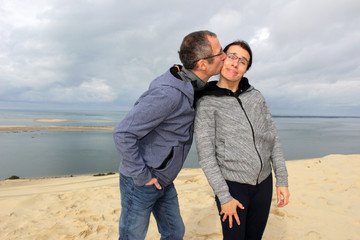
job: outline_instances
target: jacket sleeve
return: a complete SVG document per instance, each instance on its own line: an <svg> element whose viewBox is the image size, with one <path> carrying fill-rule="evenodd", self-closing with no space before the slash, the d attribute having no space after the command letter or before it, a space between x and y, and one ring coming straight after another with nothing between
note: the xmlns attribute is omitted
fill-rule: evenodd
<svg viewBox="0 0 360 240"><path fill-rule="evenodd" d="M196 115L195 120L194 129L196 145L198 156L199 163L205 174L209 183L213 190L216 196L218 197L221 204L227 203L233 199L230 194L228 186L222 174L216 158L215 149L215 109L211 107L211 104L201 99L196 111Z"/></svg>
<svg viewBox="0 0 360 240"><path fill-rule="evenodd" d="M134 181L135 185L142 186L152 179L151 170L145 163L139 151L139 140L140 140L165 120L168 116L174 110L180 99L177 93L171 89L159 87L149 90L141 96L134 106L126 116L115 128L113 134L115 145L121 159L121 167L126 168L131 177Z"/></svg>
<svg viewBox="0 0 360 240"><path fill-rule="evenodd" d="M274 123L269 109L264 99L265 108L267 112L266 113L266 117L269 125L275 137L274 142L274 143L271 155L271 159L275 174L276 180L276 185L277 187L284 186L288 186L288 175L285 160L280 141L275 124Z"/></svg>

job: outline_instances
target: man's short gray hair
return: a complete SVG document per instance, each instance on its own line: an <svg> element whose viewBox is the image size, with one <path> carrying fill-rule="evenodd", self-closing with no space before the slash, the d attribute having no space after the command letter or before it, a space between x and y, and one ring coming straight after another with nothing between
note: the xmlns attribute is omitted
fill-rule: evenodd
<svg viewBox="0 0 360 240"><path fill-rule="evenodd" d="M193 32L189 34L184 38L179 51L179 57L182 63L185 68L191 70L195 68L198 60L208 57L212 54L212 50L211 45L207 37L216 37L218 36L214 33L206 30L202 31ZM212 64L213 59L212 58L207 60Z"/></svg>

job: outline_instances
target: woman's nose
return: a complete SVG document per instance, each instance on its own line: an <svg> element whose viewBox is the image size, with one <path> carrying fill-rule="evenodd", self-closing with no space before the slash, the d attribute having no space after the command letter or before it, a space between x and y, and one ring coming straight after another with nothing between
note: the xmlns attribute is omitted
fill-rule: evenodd
<svg viewBox="0 0 360 240"><path fill-rule="evenodd" d="M238 59L234 60L232 60L232 64L233 66L237 67L239 63Z"/></svg>

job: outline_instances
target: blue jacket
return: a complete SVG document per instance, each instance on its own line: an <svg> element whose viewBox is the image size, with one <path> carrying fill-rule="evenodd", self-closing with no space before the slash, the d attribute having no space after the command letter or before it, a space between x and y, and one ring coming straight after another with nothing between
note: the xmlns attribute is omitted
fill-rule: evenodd
<svg viewBox="0 0 360 240"><path fill-rule="evenodd" d="M113 134L116 147L121 159L119 171L124 175L132 178L135 184L139 186L143 186L154 177L157 178L159 183L164 187L172 183L181 169L192 144L194 112L193 104L194 98L194 90L192 84L181 80L179 76L174 76L169 70L162 75L156 78L150 85L148 90L139 97L134 106L120 123L114 129Z"/></svg>

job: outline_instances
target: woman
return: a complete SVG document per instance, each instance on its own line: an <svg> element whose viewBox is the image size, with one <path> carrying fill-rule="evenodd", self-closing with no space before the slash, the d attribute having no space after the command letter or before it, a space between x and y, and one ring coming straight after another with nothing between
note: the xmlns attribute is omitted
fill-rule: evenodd
<svg viewBox="0 0 360 240"><path fill-rule="evenodd" d="M195 136L199 162L216 196L215 197L221 220L224 239L261 239L268 219L272 197L272 166L277 180L276 185L278 208L287 205L289 197L287 172L284 158L281 148L279 138L270 113L264 98L261 93L248 83L248 79L242 76L248 71L252 64L252 52L248 44L243 41L237 41L228 45L224 50L227 56L218 82L211 82L198 103L195 124Z"/></svg>

